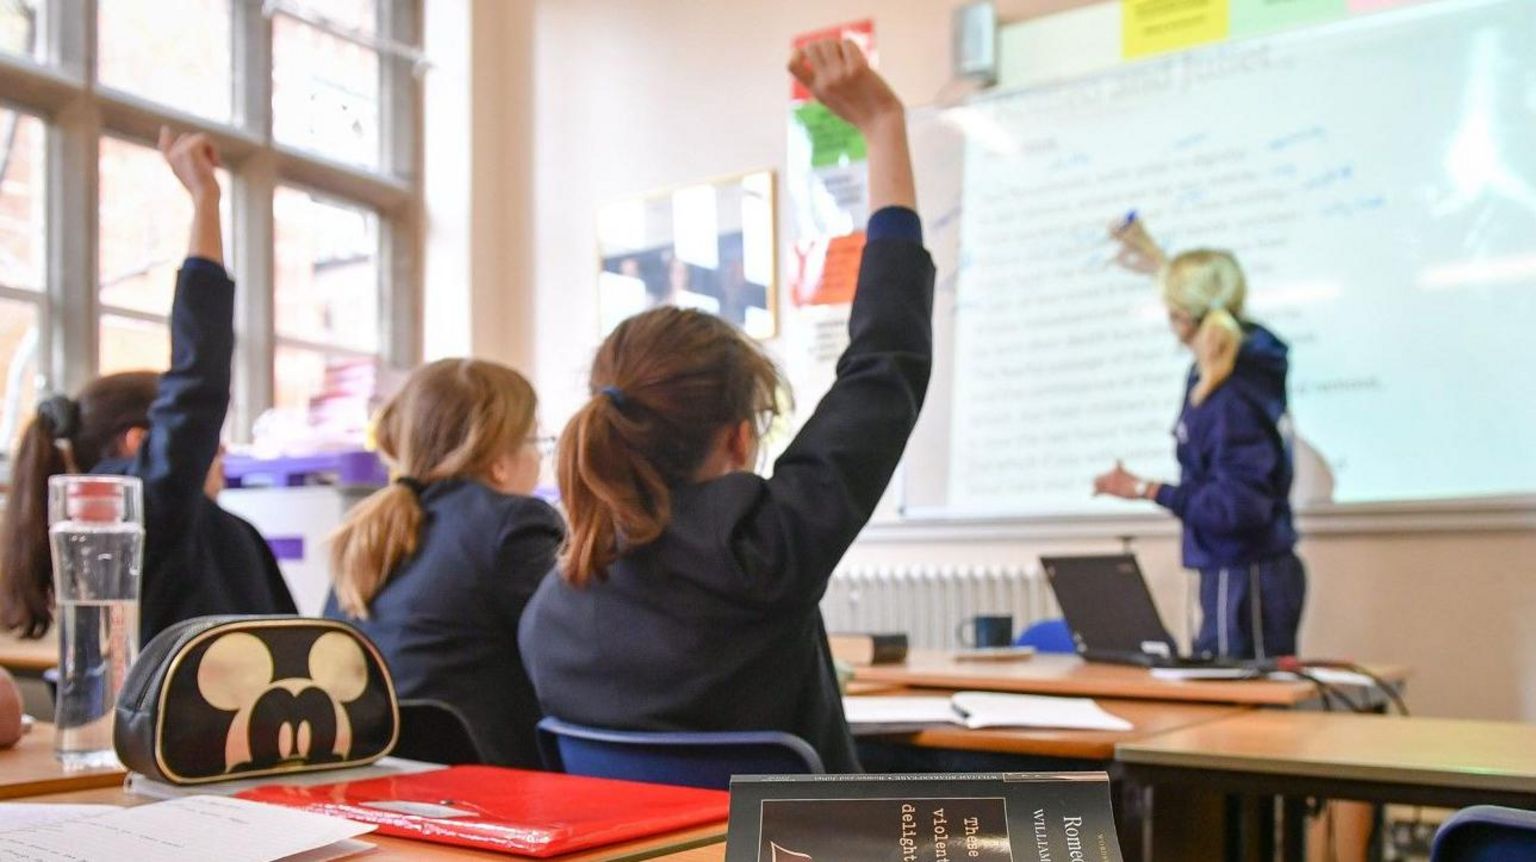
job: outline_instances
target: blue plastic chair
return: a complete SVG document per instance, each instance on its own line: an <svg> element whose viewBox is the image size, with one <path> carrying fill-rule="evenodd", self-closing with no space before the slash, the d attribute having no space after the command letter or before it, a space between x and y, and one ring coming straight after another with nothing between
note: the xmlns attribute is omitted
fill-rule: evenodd
<svg viewBox="0 0 1536 862"><path fill-rule="evenodd" d="M1041 653L1076 653L1077 649L1071 630L1063 618L1054 618L1035 622L1019 635L1015 642L1016 646L1029 646Z"/></svg>
<svg viewBox="0 0 1536 862"><path fill-rule="evenodd" d="M540 749L547 769L578 775L727 790L733 774L800 774L825 772L820 758L807 742L793 735L775 731L725 732L641 732L608 730L581 726L547 717L538 724Z"/></svg>
<svg viewBox="0 0 1536 862"><path fill-rule="evenodd" d="M1431 862L1508 862L1536 859L1536 812L1496 806L1474 806L1459 811L1441 825L1434 839L1431 852Z"/></svg>

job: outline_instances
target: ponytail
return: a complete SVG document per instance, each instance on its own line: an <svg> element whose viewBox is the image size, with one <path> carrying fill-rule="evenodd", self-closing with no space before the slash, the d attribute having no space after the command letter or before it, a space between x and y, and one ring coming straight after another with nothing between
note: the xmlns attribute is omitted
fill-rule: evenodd
<svg viewBox="0 0 1536 862"><path fill-rule="evenodd" d="M0 624L26 638L41 638L52 623L53 592L47 511L48 481L54 475L70 472L70 465L47 419L41 413L28 424L22 435L12 463L11 486L7 495L5 518L0 533Z"/></svg>
<svg viewBox="0 0 1536 862"><path fill-rule="evenodd" d="M331 566L338 606L352 618L367 619L369 606L399 565L417 553L425 517L420 498L432 482L453 479L484 480L498 459L528 444L538 406L531 384L515 370L495 363L470 359L443 359L417 369L375 418L377 449L396 474L396 480L355 506L331 538Z"/></svg>
<svg viewBox="0 0 1536 862"><path fill-rule="evenodd" d="M1165 265L1160 275L1164 304L1200 322L1189 344L1195 356L1198 379L1190 393L1190 402L1198 407L1232 375L1243 337L1241 322L1246 295L1246 279L1235 257L1226 250L1197 249L1179 254Z"/></svg>
<svg viewBox="0 0 1536 862"><path fill-rule="evenodd" d="M621 545L638 547L656 540L671 519L671 492L660 471L631 442L645 433L636 421L625 417L610 396L601 395L588 402L568 424L559 443L558 482L562 490L562 501L570 520L570 529L562 556L562 567L571 583L583 586L617 559Z"/></svg>
<svg viewBox="0 0 1536 862"><path fill-rule="evenodd" d="M338 605L349 617L367 620L369 604L398 564L415 553L418 545L423 513L416 491L403 481L397 481L371 495L356 506L332 536L331 564L336 575L335 588Z"/></svg>
<svg viewBox="0 0 1536 862"><path fill-rule="evenodd" d="M624 554L657 540L670 523L673 488L692 482L714 446L720 432L748 420L760 435L777 409L782 380L776 367L752 341L722 319L696 311L662 307L631 317L614 330L599 349L591 373L591 398L570 421L560 439L557 474L569 527L558 565L564 578L577 587L588 585Z"/></svg>
<svg viewBox="0 0 1536 862"><path fill-rule="evenodd" d="M1196 364L1198 379L1190 392L1190 402L1197 407L1201 404L1233 374L1243 336L1241 326L1235 317L1224 309L1215 309L1207 313L1201 322L1192 343Z"/></svg>

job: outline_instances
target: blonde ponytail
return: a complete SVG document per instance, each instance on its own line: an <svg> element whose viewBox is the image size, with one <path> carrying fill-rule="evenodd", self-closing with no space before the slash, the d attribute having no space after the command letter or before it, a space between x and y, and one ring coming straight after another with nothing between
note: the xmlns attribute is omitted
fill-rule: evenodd
<svg viewBox="0 0 1536 862"><path fill-rule="evenodd" d="M337 601L342 611L352 618L368 619L368 605L397 565L416 552L423 512L415 492L404 484L397 482L371 495L356 506L332 537L332 563Z"/></svg>
<svg viewBox="0 0 1536 862"><path fill-rule="evenodd" d="M533 429L537 402L530 383L514 369L482 360L444 359L419 368L375 418L377 448L397 479L353 508L331 538L332 577L339 607L351 618L367 619L369 605L397 568L417 552L425 516L419 495L433 482L454 479L484 480L497 460L525 445Z"/></svg>
<svg viewBox="0 0 1536 862"><path fill-rule="evenodd" d="M1243 337L1241 321L1246 297L1246 278L1232 253L1223 250L1199 249L1178 254L1164 266L1159 278L1165 304L1200 323L1189 344L1195 356L1198 379L1190 394L1191 404L1200 405L1232 375Z"/></svg>

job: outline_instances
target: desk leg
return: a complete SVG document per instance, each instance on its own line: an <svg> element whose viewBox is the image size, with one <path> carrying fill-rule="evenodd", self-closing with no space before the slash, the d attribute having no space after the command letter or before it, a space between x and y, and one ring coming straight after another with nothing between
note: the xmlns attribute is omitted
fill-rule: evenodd
<svg viewBox="0 0 1536 862"><path fill-rule="evenodd" d="M1245 797L1235 794L1227 794L1224 798L1223 806L1225 830L1224 858L1229 862L1246 862L1249 843L1246 812Z"/></svg>
<svg viewBox="0 0 1536 862"><path fill-rule="evenodd" d="M1307 803L1305 798L1289 796L1282 798L1281 803L1283 809L1282 818L1283 839L1282 858L1287 862L1306 862Z"/></svg>

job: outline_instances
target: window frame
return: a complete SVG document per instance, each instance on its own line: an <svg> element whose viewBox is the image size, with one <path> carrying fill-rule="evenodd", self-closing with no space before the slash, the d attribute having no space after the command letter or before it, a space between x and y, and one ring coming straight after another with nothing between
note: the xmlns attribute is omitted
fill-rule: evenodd
<svg viewBox="0 0 1536 862"><path fill-rule="evenodd" d="M231 428L237 440L246 440L255 417L273 404L276 337L273 301L274 259L273 195L279 185L298 186L337 201L374 210L378 215L379 359L388 365L409 366L419 362L422 255L422 88L414 63L380 49L380 152L377 172L276 142L272 133L272 25L261 0L230 0L232 47L232 115L226 123L191 115L100 83L96 80L97 0L41 0L39 59L0 53L0 103L45 122L45 265L43 293L29 295L40 307L39 390L73 392L97 375L100 319L105 310L99 298L98 219L100 141L105 135L152 147L161 126L208 133L218 145L232 180L229 190L233 235L226 238L227 265L238 281ZM398 45L421 46L422 0L378 0L378 38ZM272 15L291 15L289 4L272 4ZM147 320L164 320L156 315L129 313Z"/></svg>

